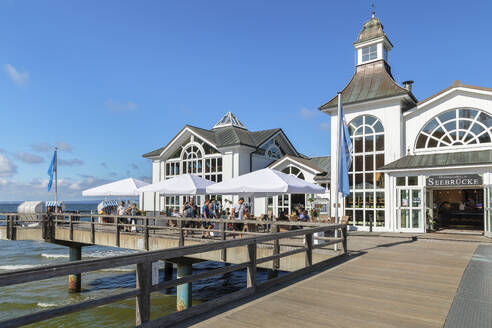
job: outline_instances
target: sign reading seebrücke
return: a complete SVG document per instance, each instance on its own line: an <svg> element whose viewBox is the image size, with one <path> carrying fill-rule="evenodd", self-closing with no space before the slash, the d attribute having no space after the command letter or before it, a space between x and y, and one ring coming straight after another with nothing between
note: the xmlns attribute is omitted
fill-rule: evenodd
<svg viewBox="0 0 492 328"><path fill-rule="evenodd" d="M451 175L429 176L426 180L426 186L430 187L435 186L443 187L450 186L448 187L459 186L479 186L483 184L483 181L481 176L477 174L469 174L465 175Z"/></svg>

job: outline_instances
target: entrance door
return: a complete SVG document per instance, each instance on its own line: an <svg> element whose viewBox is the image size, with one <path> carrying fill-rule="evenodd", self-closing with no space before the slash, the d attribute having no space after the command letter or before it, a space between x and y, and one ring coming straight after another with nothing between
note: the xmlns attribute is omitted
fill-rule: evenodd
<svg viewBox="0 0 492 328"><path fill-rule="evenodd" d="M492 238L492 187L491 185L487 185L485 186L484 187L484 235L490 238Z"/></svg>
<svg viewBox="0 0 492 328"><path fill-rule="evenodd" d="M397 224L398 230L406 232L422 232L424 228L423 215L422 188L410 188L397 188L397 198L398 202L397 211L397 217L398 221Z"/></svg>

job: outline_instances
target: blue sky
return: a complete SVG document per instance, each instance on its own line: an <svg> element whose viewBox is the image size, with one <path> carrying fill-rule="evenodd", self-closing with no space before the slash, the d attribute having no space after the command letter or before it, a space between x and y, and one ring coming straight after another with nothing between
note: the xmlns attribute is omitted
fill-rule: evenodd
<svg viewBox="0 0 492 328"><path fill-rule="evenodd" d="M354 70L354 52L352 44L371 12L371 1L291 1L287 0L209 1L44 1L0 0L0 106L2 121L0 132L0 200L47 199L53 197L44 192L52 145L60 145L60 180L65 199L80 199L81 189L103 182L129 176L150 177L151 165L140 155L166 144L186 123L209 129L226 111L231 111L251 130L282 127L299 151L309 155L329 155L329 117L317 111L317 107L330 99L349 82ZM396 81L415 80L414 92L418 99L423 99L448 86L457 79L467 84L491 87L492 61L490 39L490 15L492 3L488 1L378 1L375 10L394 46L389 59Z"/></svg>

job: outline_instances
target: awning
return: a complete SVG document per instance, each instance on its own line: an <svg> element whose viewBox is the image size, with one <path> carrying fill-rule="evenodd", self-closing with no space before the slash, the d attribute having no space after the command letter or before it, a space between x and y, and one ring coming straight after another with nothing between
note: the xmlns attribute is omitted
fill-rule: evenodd
<svg viewBox="0 0 492 328"><path fill-rule="evenodd" d="M239 195L255 197L265 197L291 193L298 194L320 194L325 192L325 189L317 185L270 168L266 168L242 175L227 181L224 181L207 187L207 192L211 194L234 195Z"/></svg>
<svg viewBox="0 0 492 328"><path fill-rule="evenodd" d="M97 196L101 197L108 196L127 196L125 197L138 196L139 194L138 189L149 184L146 182L132 178L128 178L121 180L117 181L96 187L85 190L82 193L83 196Z"/></svg>
<svg viewBox="0 0 492 328"><path fill-rule="evenodd" d="M138 190L140 192L157 192L162 194L171 195L199 195L206 194L206 187L207 187L216 183L193 174L185 174L169 179L165 180L155 184L148 185L143 187Z"/></svg>
<svg viewBox="0 0 492 328"><path fill-rule="evenodd" d="M380 170L389 172L418 169L449 168L467 166L492 166L492 150L481 150L479 151L465 151L459 152L439 153L416 155L408 155L386 165L380 168Z"/></svg>
<svg viewBox="0 0 492 328"><path fill-rule="evenodd" d="M45 204L46 207L58 207L62 205L63 203L61 201L55 202L57 201L46 201Z"/></svg>

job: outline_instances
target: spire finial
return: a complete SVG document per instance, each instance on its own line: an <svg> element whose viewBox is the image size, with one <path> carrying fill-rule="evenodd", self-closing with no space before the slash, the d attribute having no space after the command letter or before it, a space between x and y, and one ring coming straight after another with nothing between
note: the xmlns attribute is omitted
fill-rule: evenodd
<svg viewBox="0 0 492 328"><path fill-rule="evenodd" d="M372 8L372 18L375 18L375 3L373 2L371 6Z"/></svg>

